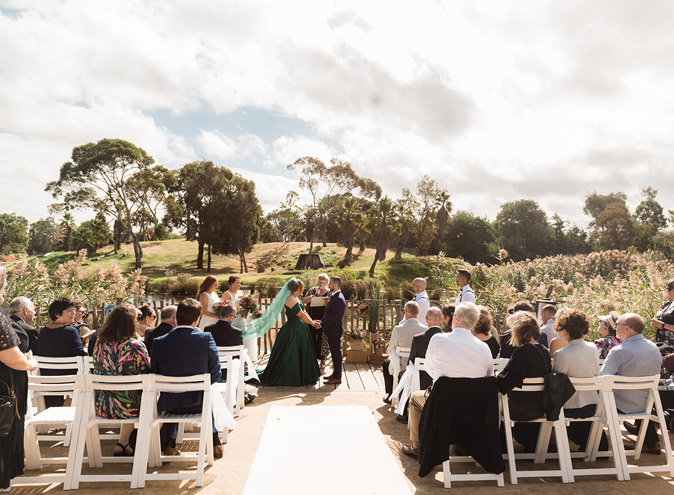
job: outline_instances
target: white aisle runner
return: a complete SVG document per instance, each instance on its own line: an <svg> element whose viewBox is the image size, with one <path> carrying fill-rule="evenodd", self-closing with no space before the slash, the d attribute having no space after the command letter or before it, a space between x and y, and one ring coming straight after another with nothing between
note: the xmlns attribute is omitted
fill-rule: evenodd
<svg viewBox="0 0 674 495"><path fill-rule="evenodd" d="M273 406L270 410L260 443L243 492L247 495L284 494L308 494L409 495L410 491L394 457L367 406Z"/></svg>

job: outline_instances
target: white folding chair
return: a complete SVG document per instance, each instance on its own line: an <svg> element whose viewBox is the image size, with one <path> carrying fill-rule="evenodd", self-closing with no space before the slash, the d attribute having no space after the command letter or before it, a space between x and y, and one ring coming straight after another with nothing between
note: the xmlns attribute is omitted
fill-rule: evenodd
<svg viewBox="0 0 674 495"><path fill-rule="evenodd" d="M141 463L142 469L138 478L138 487L143 489L146 480L175 480L194 479L199 487L203 485L204 468L206 464L213 465L213 449L210 374L206 374L183 377L173 377L154 374L149 375L152 394L151 405L153 409L152 414L146 422L139 425L139 437L141 428L147 430L149 448L135 449L142 456ZM199 445L198 454L183 454L179 456L164 456L161 452L159 430L162 423L196 423L200 428ZM178 393L199 391L203 392L202 409L200 413L174 415L166 412L158 413L155 398L157 393ZM161 466L163 462L191 462L197 460L197 472L157 473L148 473L145 467L149 461L150 467Z"/></svg>
<svg viewBox="0 0 674 495"><path fill-rule="evenodd" d="M69 489L76 464L75 445L79 437L81 420L84 407L84 377L80 375L38 376L28 376L29 405L25 421L24 444L27 470L41 469L43 464L66 464L65 474L54 474L46 476L22 476L14 479L12 484L35 483L63 483L65 490ZM43 437L37 434L37 429L42 426L51 427L65 427L73 432L67 457L58 457L46 458L41 455L39 444ZM35 414L30 406L30 398L33 393L51 393L55 395L69 393L74 397L72 406L64 407L51 407Z"/></svg>
<svg viewBox="0 0 674 495"><path fill-rule="evenodd" d="M494 375L497 375L500 371L504 369L509 360L508 358L495 358L493 361Z"/></svg>
<svg viewBox="0 0 674 495"><path fill-rule="evenodd" d="M618 437L617 447L618 451L616 454L621 462L625 480L630 480L630 473L655 472L668 472L670 476L674 476L674 465L673 454L663 410L659 395L657 391L660 376L656 375L641 377L629 377L613 375L611 392L607 394L610 405L609 413L613 416L617 431L622 422L628 420L642 420L634 450L626 451L621 437ZM659 424L666 458L666 464L650 465L630 465L627 460L627 456L633 456L635 461L639 460L645 439L646 431L649 420ZM636 391L641 390L647 392L647 397L644 410L636 413L618 413L614 392L622 390ZM655 415L651 412L655 405Z"/></svg>
<svg viewBox="0 0 674 495"><path fill-rule="evenodd" d="M397 388L399 380L399 375L401 370L400 359L401 357L406 363L409 358L411 348L407 347L395 346L395 352L396 358L390 361L394 369L393 374L393 385L392 390L395 390ZM398 401L394 398L393 403Z"/></svg>
<svg viewBox="0 0 674 495"><path fill-rule="evenodd" d="M240 416L240 411L244 406L244 402L245 384L244 380L245 376L245 356L247 355L247 351L243 345L238 346L218 347L218 353L222 365L223 360L226 356L230 356L233 360L238 359L238 366L236 370L236 376L232 377L230 369L228 371L227 382L230 382L234 378L237 379L233 382L235 385L235 401L233 404L232 414L236 417ZM225 368L223 365L222 367L223 371Z"/></svg>
<svg viewBox="0 0 674 495"><path fill-rule="evenodd" d="M93 357L91 356L84 356L82 357L83 369L83 373L86 374L92 374L93 372L94 364Z"/></svg>
<svg viewBox="0 0 674 495"><path fill-rule="evenodd" d="M451 474L451 462L457 462L472 463L476 462L474 458L470 456L450 456L449 459L443 462L443 468L444 488L451 488L451 481L475 481L492 480L496 481L499 487L504 487L504 477L503 473L498 474L490 473L476 473L470 472L466 474Z"/></svg>
<svg viewBox="0 0 674 495"><path fill-rule="evenodd" d="M617 452L620 433L613 418L608 415L609 403L607 395L611 389L613 381L611 376L597 376L585 378L570 377L571 382L577 392L595 392L599 401L594 415L586 418L565 418L565 426L569 427L572 422L592 422L585 450L581 452L570 453L567 461L569 468L568 474L570 483L574 481L574 476L597 475L615 475L619 481L624 480L622 467ZM592 468L574 468L572 458L581 458L587 463L596 461L598 455L612 457L614 467ZM608 427L608 434L611 451L598 452L604 426ZM547 446L552 429L547 428L545 432L541 429L541 434L549 437L543 440ZM547 450L541 452L543 463L548 456Z"/></svg>
<svg viewBox="0 0 674 495"><path fill-rule="evenodd" d="M562 410L557 421L551 422L544 417L538 418L528 422L540 423L541 427L535 452L534 454L526 453L515 453L512 429L517 421L511 419L507 395L501 395L501 404L506 438L507 456L509 467L510 480L512 484L517 484L518 478L531 477L560 477L564 483L569 482L569 447L565 429L565 418ZM559 469L518 470L516 459L533 459L535 464L542 463L547 455L548 442L550 438L549 429L554 429L558 455ZM522 387L513 389L524 393L542 393L544 389L544 378L525 378Z"/></svg>
<svg viewBox="0 0 674 495"><path fill-rule="evenodd" d="M86 374L85 378L84 409L81 430L76 449L76 466L72 482L72 489L79 489L79 482L114 482L123 481L130 482L131 488L137 488L138 479L145 466L140 463L147 462L147 456L138 455L149 448L149 439L148 432L139 429L136 444L136 450L137 454L132 457L120 456L103 456L100 442L99 427L113 425L132 424L137 427L144 423L149 423L152 412L152 405L155 395L151 391L149 375L98 375ZM110 419L95 415L95 396L97 391L114 391L116 390L137 390L141 392L141 406L138 417L122 419ZM113 474L105 475L101 474L87 475L82 475L82 462L84 454L85 439L86 443L89 463L91 467L102 467L104 463L133 463L132 474Z"/></svg>
<svg viewBox="0 0 674 495"><path fill-rule="evenodd" d="M82 356L58 357L34 356L38 364L38 369L30 374L41 375L40 369L61 370L65 375L70 374L74 371L78 374L83 374L83 361ZM33 395L33 399L38 412L46 410L45 396L69 396L74 403L75 398L72 393L62 393L59 391L50 391L40 392L36 391ZM69 447L71 439L71 432L70 427L66 428L64 438L56 434L48 434L48 428L43 426L38 429L41 433L40 440L64 440L64 447ZM29 403L29 408L32 404L33 403Z"/></svg>

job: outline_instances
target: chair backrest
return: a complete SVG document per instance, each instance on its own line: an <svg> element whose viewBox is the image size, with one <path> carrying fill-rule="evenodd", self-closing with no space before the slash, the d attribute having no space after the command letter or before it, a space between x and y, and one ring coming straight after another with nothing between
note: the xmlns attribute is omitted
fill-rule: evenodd
<svg viewBox="0 0 674 495"><path fill-rule="evenodd" d="M589 392L594 391L598 392L608 390L610 390L610 386L612 382L612 376L601 376L587 377L568 377L574 387L576 392Z"/></svg>
<svg viewBox="0 0 674 495"><path fill-rule="evenodd" d="M235 358L234 356L229 354L227 354L220 356L220 358L221 370L228 370L229 374L229 370L233 370L233 362Z"/></svg>
<svg viewBox="0 0 674 495"><path fill-rule="evenodd" d="M175 377L156 374L150 374L151 382L150 386L153 391L160 392L178 393L196 391L210 391L211 385L209 372L204 374L181 377Z"/></svg>
<svg viewBox="0 0 674 495"><path fill-rule="evenodd" d="M219 346L217 347L219 355L220 354L222 353L227 354L237 354L241 353L245 350L245 346L244 345L241 345L237 346Z"/></svg>
<svg viewBox="0 0 674 495"><path fill-rule="evenodd" d="M396 354L400 357L409 357L412 348L408 347L396 346Z"/></svg>
<svg viewBox="0 0 674 495"><path fill-rule="evenodd" d="M513 391L530 392L540 392L544 390L544 377L536 377L534 378L525 378L523 381L523 385L519 388L514 388Z"/></svg>
<svg viewBox="0 0 674 495"><path fill-rule="evenodd" d="M84 375L69 375L43 376L29 375L28 380L28 388L30 392L50 392L59 393L84 391Z"/></svg>
<svg viewBox="0 0 674 495"><path fill-rule="evenodd" d="M83 370L85 374L92 374L93 372L94 365L94 361L92 356L85 356L82 358L83 362Z"/></svg>
<svg viewBox="0 0 674 495"><path fill-rule="evenodd" d="M426 359L424 358L416 357L415 360L414 364L415 366L418 371L426 371Z"/></svg>
<svg viewBox="0 0 674 495"><path fill-rule="evenodd" d="M114 391L119 390L149 390L150 386L150 380L149 375L102 375L88 374L84 376L85 382L85 387L86 391L103 390L110 390Z"/></svg>
<svg viewBox="0 0 674 495"><path fill-rule="evenodd" d="M613 375L612 377L613 381L612 388L614 390L650 390L654 391L657 390L660 378L660 375L655 375L639 377L632 377Z"/></svg>
<svg viewBox="0 0 674 495"><path fill-rule="evenodd" d="M34 356L38 364L38 369L54 369L71 370L76 369L79 374L83 373L83 361L82 356L60 357Z"/></svg>
<svg viewBox="0 0 674 495"><path fill-rule="evenodd" d="M496 374L505 368L505 367L509 360L508 358L497 358L493 360L494 373Z"/></svg>

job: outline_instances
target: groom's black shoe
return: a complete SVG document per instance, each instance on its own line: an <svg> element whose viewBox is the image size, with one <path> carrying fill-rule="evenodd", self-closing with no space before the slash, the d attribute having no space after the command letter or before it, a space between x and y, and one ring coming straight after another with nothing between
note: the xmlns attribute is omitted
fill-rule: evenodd
<svg viewBox="0 0 674 495"><path fill-rule="evenodd" d="M383 398L383 402L385 402L387 404L391 404L391 399L390 395L387 395L387 396Z"/></svg>
<svg viewBox="0 0 674 495"><path fill-rule="evenodd" d="M326 380L332 380L333 378L333 376L331 375L327 375L323 376L323 379Z"/></svg>
<svg viewBox="0 0 674 495"><path fill-rule="evenodd" d="M332 384L333 384L337 385L342 383L342 381L341 379L331 378L324 383L329 385Z"/></svg>

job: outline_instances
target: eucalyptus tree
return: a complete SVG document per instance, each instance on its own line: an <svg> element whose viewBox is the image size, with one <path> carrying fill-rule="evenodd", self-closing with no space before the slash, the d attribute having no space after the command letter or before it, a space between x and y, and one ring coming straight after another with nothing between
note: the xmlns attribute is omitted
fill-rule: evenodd
<svg viewBox="0 0 674 495"><path fill-rule="evenodd" d="M152 176L153 158L142 149L127 141L119 139L104 139L94 143L90 143L73 148L71 161L64 163L61 167L58 180L47 183L46 190L56 198L60 198L70 209L79 208L90 209L111 216L121 224L133 242L136 269L140 268L143 254L140 242L142 233L136 229L138 220L141 216L156 211L147 204L155 205L164 201L167 184L147 179Z"/></svg>

